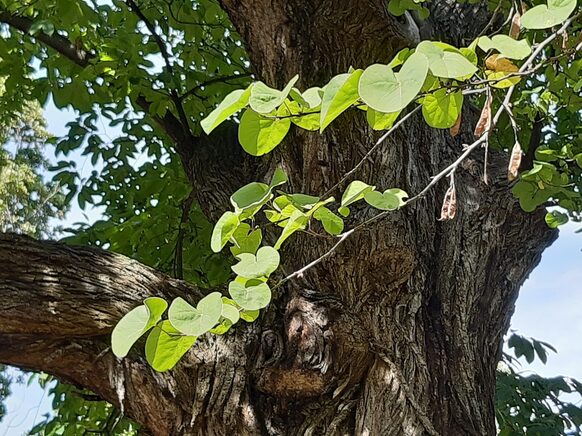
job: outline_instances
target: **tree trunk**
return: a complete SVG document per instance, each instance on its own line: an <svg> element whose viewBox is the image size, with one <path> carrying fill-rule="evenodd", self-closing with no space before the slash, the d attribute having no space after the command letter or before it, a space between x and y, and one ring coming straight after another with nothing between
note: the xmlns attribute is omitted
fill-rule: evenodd
<svg viewBox="0 0 582 436"><path fill-rule="evenodd" d="M557 234L546 227L542 212L522 213L506 182L507 156L489 153L489 185L483 182L483 152L476 153L455 173L458 201L457 217L451 222L436 221L447 185L443 182L424 199L349 237L331 257L281 289L256 323L237 326L226 337L204 336L175 370L160 375L149 369L139 349L120 362L108 349L109 331L125 311L152 294L168 298L181 295L195 302L203 292L120 256L92 249L67 247L11 235L0 237L0 289L4 303L0 308L0 362L23 367L40 369L95 391L155 434L206 435L491 435L495 433L494 406L495 369L519 288ZM303 88L324 84L334 74L388 60L395 49L414 42L414 28L387 15L385 1L221 0L245 42L257 75L272 86L280 86L298 72ZM323 135L295 130L273 155L258 159L204 145L214 138L200 140L200 151L182 157L202 207L214 218L227 208L228 195L245 182L266 178L279 165L291 176L290 190L321 196L360 160L378 136L367 127L361 114L355 110L340 117ZM383 188L399 187L415 195L462 151L462 143L470 143L478 111L466 104L461 134L457 137L427 127L419 116L411 118L354 177ZM464 38L470 40L488 21L483 6L452 6L436 1L431 26L419 30L458 43ZM291 273L327 251L334 242L302 235L287 241L282 254L284 272ZM365 206L354 207L347 224L354 225L375 213ZM215 162L220 154L229 158Z"/></svg>

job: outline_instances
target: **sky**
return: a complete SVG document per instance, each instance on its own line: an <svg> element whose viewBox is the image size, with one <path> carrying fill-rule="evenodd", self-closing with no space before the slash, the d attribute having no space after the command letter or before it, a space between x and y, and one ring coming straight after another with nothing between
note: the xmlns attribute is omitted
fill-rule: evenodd
<svg viewBox="0 0 582 436"><path fill-rule="evenodd" d="M550 354L547 365L536 360L532 365L524 365L523 371L534 371L544 376L566 375L582 381L582 289L582 234L573 233L582 225L569 224L561 228L560 236L556 242L544 252L540 265L532 273L521 290L510 328L523 336L532 337L550 343L557 349L558 354ZM47 413L51 411L51 397L34 382L30 387L14 385L13 394L7 401L8 412L0 426L0 436L19 436L24 434ZM58 110L49 102L45 114L50 132L56 136L64 135L67 131L65 124L74 118L74 112ZM81 211L75 203L62 224L66 227L76 222L93 222L99 219L100 211L96 209ZM90 158L78 153L68 157L76 160L78 168L86 175L92 170ZM103 126L104 133L111 137L115 136L115 129L108 129Z"/></svg>

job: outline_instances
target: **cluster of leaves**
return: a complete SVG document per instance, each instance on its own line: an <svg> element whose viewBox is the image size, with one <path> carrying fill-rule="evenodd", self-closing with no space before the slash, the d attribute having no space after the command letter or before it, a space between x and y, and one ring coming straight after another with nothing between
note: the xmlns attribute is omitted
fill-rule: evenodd
<svg viewBox="0 0 582 436"><path fill-rule="evenodd" d="M145 345L145 356L150 365L159 372L171 369L194 344L197 338L206 333L222 335L240 320L252 322L258 318L260 309L267 307L272 297L272 290L268 283L269 278L278 268L280 261L279 248L295 232L305 230L310 224L311 218L319 222L325 231L332 236L340 235L344 228L343 218L329 209L329 204L336 200L332 197L322 200L318 197L301 194L287 194L276 189L288 181L287 175L277 168L269 184L254 182L242 187L230 197L234 210L225 212L215 225L211 239L212 250L218 254L229 242L231 254L239 261L230 268L237 276L228 285L229 298L216 291L208 294L194 307L182 298L176 298L169 307L165 300L155 297L146 299L143 305L136 307L122 318L112 332L112 350L119 357L124 357L141 336L149 332ZM349 215L349 206L361 200L380 210L394 210L404 205L408 194L398 189L391 189L381 192L361 181L353 181L344 191L338 211L341 216ZM266 206L264 214L267 221L283 228L274 246L262 245L262 232L257 215ZM161 319L167 308L167 319Z"/></svg>
<svg viewBox="0 0 582 436"><path fill-rule="evenodd" d="M5 399L9 396L11 392L10 387L12 381L5 371L6 369L5 365L0 365L0 423L4 417L6 410L4 403Z"/></svg>
<svg viewBox="0 0 582 436"><path fill-rule="evenodd" d="M557 436L565 434L574 435L582 435L582 407L571 400L573 394L582 398L582 383L570 378L560 376L549 378L545 378L536 374L525 375L519 369L519 358L524 357L528 363L532 363L536 357L545 364L548 357L548 350L556 351L551 345L531 338L525 338L516 334L512 334L507 341L508 348L513 350L514 357L505 353L503 361L499 366L497 373L496 406L496 417L500 435L505 436L531 435L548 436ZM566 394L571 394L568 400L563 399Z"/></svg>
<svg viewBox="0 0 582 436"><path fill-rule="evenodd" d="M48 394L52 396L52 413L45 414L43 419L30 430L29 435L52 436L76 436L82 434L120 435L129 436L138 434L139 426L121 415L113 406L101 400L89 391L80 389L64 383L56 383L54 378L45 374L33 374L28 381L29 385L37 380L41 387L48 390Z"/></svg>

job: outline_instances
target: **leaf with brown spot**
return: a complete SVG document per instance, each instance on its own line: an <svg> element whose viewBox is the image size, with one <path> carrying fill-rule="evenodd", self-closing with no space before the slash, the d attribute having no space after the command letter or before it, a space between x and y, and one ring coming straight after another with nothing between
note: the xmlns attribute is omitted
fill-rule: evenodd
<svg viewBox="0 0 582 436"><path fill-rule="evenodd" d="M520 144L517 140L512 150L508 168L508 180L511 181L517 177L522 157L522 149Z"/></svg>
<svg viewBox="0 0 582 436"><path fill-rule="evenodd" d="M445 195L442 206L441 211L441 215L438 221L444 221L451 220L455 217L457 208L456 190L454 184L451 183Z"/></svg>
<svg viewBox="0 0 582 436"><path fill-rule="evenodd" d="M460 112L459 115L455 123L450 129L450 135L453 137L457 136L459 133L461 125L462 114Z"/></svg>
<svg viewBox="0 0 582 436"><path fill-rule="evenodd" d="M493 95L489 94L482 111L474 132L475 137L481 137L491 126L491 116L492 96Z"/></svg>
<svg viewBox="0 0 582 436"><path fill-rule="evenodd" d="M519 35L521 28L521 16L519 12L516 12L512 19L511 28L510 26L509 36L515 39L517 39Z"/></svg>

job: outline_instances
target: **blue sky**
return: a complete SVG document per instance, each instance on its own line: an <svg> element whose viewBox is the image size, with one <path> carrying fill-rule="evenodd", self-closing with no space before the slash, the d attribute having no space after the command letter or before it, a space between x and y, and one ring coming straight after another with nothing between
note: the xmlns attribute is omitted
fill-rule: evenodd
<svg viewBox="0 0 582 436"><path fill-rule="evenodd" d="M558 354L551 354L546 366L538 362L523 368L525 372L533 370L545 376L566 375L582 380L582 288L582 235L573 232L581 226L570 224L562 228L559 239L544 253L540 264L523 286L512 321L512 328L522 335L535 338L550 343L558 350ZM0 425L0 436L18 436L24 434L51 409L51 397L34 383L31 387L21 386L14 386L13 395L7 402L8 414ZM49 126L49 131L58 136L66 133L65 123L75 118L71 111L60 111L49 104L45 113ZM81 221L93 222L99 218L99 210L81 211L76 204L66 218L65 226ZM87 174L92 170L89 157L78 154L68 157L77 161L77 167ZM114 130L103 127L105 133L112 137L116 136Z"/></svg>

